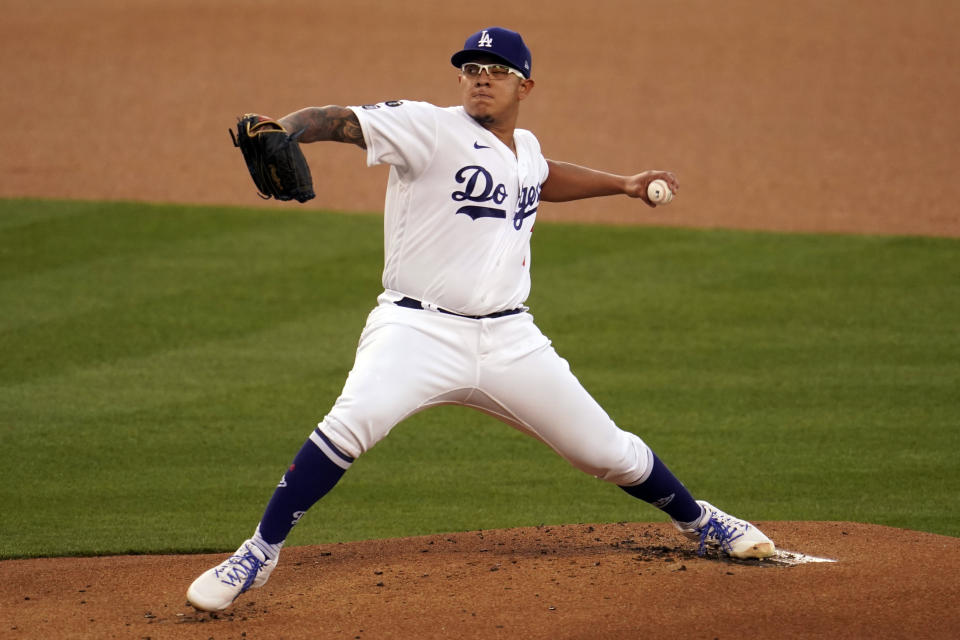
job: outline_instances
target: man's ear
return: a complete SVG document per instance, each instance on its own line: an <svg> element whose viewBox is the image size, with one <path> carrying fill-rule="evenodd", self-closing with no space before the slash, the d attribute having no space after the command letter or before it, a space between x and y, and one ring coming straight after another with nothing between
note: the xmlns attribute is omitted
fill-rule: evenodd
<svg viewBox="0 0 960 640"><path fill-rule="evenodd" d="M532 91L535 85L534 80L530 79L524 79L520 84L518 88L518 99L522 100L526 98Z"/></svg>

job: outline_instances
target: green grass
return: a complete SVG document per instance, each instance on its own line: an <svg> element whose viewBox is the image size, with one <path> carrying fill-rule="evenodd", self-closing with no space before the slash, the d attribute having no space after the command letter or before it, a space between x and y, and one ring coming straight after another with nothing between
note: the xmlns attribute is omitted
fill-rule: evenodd
<svg viewBox="0 0 960 640"><path fill-rule="evenodd" d="M0 557L231 549L252 530L283 469L340 392L367 312L380 288L382 221L379 216L322 213L299 207L252 209L18 200L0 203ZM960 399L960 242L952 239L593 227L539 223L534 236L534 289L529 303L539 324L587 387L620 425L641 435L697 495L754 520L855 520L960 536ZM666 520L659 512L573 469L541 445L476 412L450 406L414 416L355 464L338 487L294 529L289 545L548 523Z"/></svg>

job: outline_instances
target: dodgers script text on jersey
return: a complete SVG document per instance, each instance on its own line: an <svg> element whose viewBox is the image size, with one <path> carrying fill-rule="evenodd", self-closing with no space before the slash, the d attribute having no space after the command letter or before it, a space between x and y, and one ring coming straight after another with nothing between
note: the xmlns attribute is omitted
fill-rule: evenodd
<svg viewBox="0 0 960 640"><path fill-rule="evenodd" d="M387 164L391 166L385 201L385 260L383 287L459 313L478 315L521 306L530 292L530 231L534 225L541 187L549 172L536 137L530 131L515 129L516 155L492 133L480 125L460 107L441 108L424 102L393 101L353 108L363 129L368 165ZM448 199L437 199L436 192L441 189L451 194Z"/></svg>

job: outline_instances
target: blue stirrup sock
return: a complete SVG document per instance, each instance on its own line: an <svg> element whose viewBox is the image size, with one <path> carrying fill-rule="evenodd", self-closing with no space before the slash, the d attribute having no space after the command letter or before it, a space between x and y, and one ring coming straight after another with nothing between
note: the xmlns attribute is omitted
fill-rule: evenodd
<svg viewBox="0 0 960 640"><path fill-rule="evenodd" d="M651 472L646 480L639 485L619 487L632 496L642 500L665 512L673 519L682 523L688 523L698 520L702 514L702 509L682 483L678 480L664 463L651 451L653 459L653 464Z"/></svg>
<svg viewBox="0 0 960 640"><path fill-rule="evenodd" d="M337 449L318 427L303 445L286 472L267 505L253 540L270 556L274 557L293 527L309 509L335 486L354 460Z"/></svg>

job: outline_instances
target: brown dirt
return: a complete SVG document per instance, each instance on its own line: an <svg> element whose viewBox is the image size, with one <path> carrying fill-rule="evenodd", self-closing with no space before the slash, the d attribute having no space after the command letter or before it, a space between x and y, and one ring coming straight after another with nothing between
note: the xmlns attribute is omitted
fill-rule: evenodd
<svg viewBox="0 0 960 640"><path fill-rule="evenodd" d="M809 0L790 2L688 0L667 5L645 0L490 0L469 11L448 0L415 2L287 0L266 11L264 0L3 0L0 40L5 79L0 115L9 125L0 143L0 195L211 203L380 211L386 170L364 168L363 156L355 147L306 146L320 196L306 205L260 203L226 132L244 110L279 115L314 104L359 104L395 98L419 98L445 105L456 99L455 76L448 57L479 24L498 23L522 30L533 51L536 89L525 105L520 124L537 132L547 156L620 172L659 167L677 172L682 196L656 211L623 197L543 206L541 219L789 230L960 235L960 181L955 179L960 132L956 109L960 95L960 3L935 0Z"/></svg>
<svg viewBox="0 0 960 640"><path fill-rule="evenodd" d="M270 6L262 0L4 0L0 33L5 79L0 115L9 127L0 143L0 197L29 196L377 211L381 208L385 170L365 168L357 149L322 145L307 146L319 196L307 205L263 203L255 197L239 155L230 147L227 131L244 110L278 115L312 104L356 104L396 98L424 99L445 105L455 98L448 56L472 30L495 23L521 30L534 51L536 88L520 124L537 132L548 156L621 172L657 167L677 171L683 191L670 207L650 210L624 197L541 207L541 219L755 229L960 236L960 181L955 180L960 129L955 107L960 97L960 4L930 0L810 0L787 3L741 0L660 3L630 0L489 1L468 11L447 0L404 2L290 0ZM698 558L661 524L586 525L467 533L287 549L269 586L247 595L228 615L200 615L185 605L183 593L193 577L222 556L159 556L21 560L0 562L0 638L634 638L653 634L669 637L955 637L960 630L959 539L863 524L770 522L762 525L783 548L834 558L838 563L771 568Z"/></svg>
<svg viewBox="0 0 960 640"><path fill-rule="evenodd" d="M526 528L290 548L266 587L246 593L227 613L198 613L185 603L184 590L193 577L224 557L212 555L20 560L0 562L0 638L214 638L218 640L250 638L592 638L695 637L949 638L960 628L960 586L955 577L960 569L960 539L857 523L759 522L784 548L837 560L836 564L809 564L787 567L697 557L691 544L679 540L669 525L632 523Z"/></svg>

